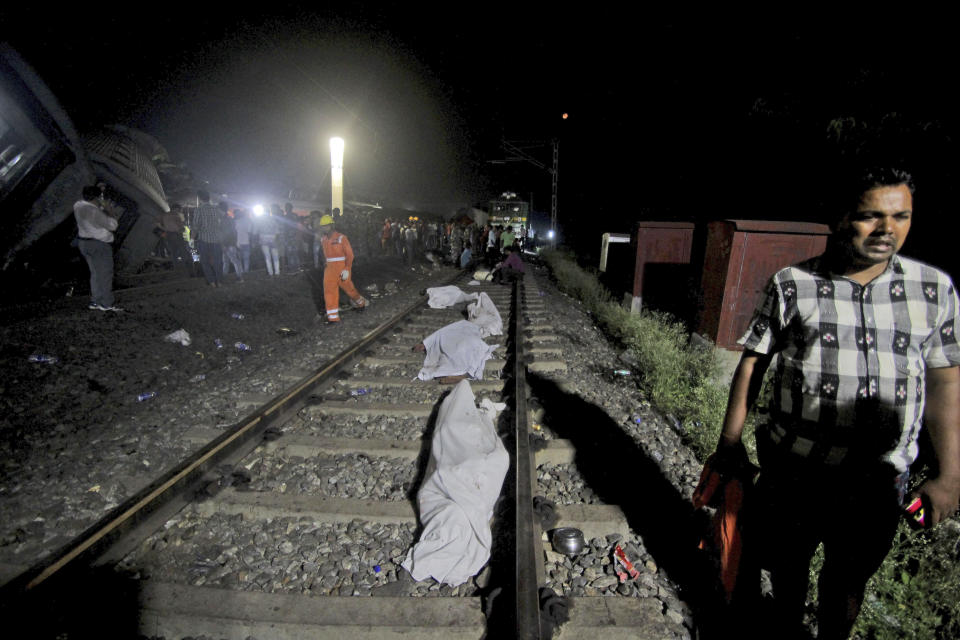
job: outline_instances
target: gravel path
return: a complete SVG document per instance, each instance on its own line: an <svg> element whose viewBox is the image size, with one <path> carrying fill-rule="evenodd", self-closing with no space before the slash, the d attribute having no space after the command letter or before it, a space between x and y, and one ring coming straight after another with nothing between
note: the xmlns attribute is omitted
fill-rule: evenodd
<svg viewBox="0 0 960 640"><path fill-rule="evenodd" d="M377 324L415 301L421 289L454 276L454 270L405 269L392 259L357 262L356 277L361 290L377 283L379 292L365 314L345 312L343 326L331 328L318 321L309 272L269 278L263 271L249 274L245 283L234 283L232 274L221 289L209 289L198 278L117 293L117 304L127 310L117 314L86 310L87 299L67 298L0 310L0 364L5 372L0 385L0 566L4 573L40 560L191 452L197 445L183 436L195 427L226 429L248 413L251 405L241 402L252 394L276 395L291 384L290 376L310 372ZM192 337L189 347L168 342L163 337L182 328ZM30 363L29 355L54 355L55 363ZM156 396L140 402L137 395L151 392ZM249 345L248 353L236 350L234 343ZM346 424L341 417L330 423Z"/></svg>
<svg viewBox="0 0 960 640"><path fill-rule="evenodd" d="M384 318L410 303L430 279L450 278L452 271L433 274L384 268L374 271L387 283L400 278L400 289L377 298L367 313L346 313L344 326L332 330L313 321L316 311L305 274L269 279L264 274L214 291L195 286L149 296L117 297L128 313L106 316L86 311L83 301L62 301L39 313L3 314L1 362L8 368L2 387L0 502L5 517L0 525L0 564L30 564L186 455L193 446L182 436L194 427L227 428L250 409L239 401L249 393L276 394L290 384L290 372L309 372ZM377 595L377 589L404 578L397 565L413 541L413 527L355 522L343 525L321 525L292 518L247 523L235 516L201 517L187 510L146 543L136 560L137 569L158 577L189 576L192 584L212 584L244 589L328 594ZM542 272L528 293L544 303L568 372L539 374L539 387L561 381L565 402L579 402L577 410L557 415L550 398L535 398L531 406L541 405L540 438L569 438L584 408L630 446L606 452L611 466L635 464L640 457L655 467L679 500L689 500L701 467L670 422L652 409L632 378L612 375L625 365L577 302L555 290ZM690 611L654 548L636 530L626 537L614 533L589 541L587 552L573 558L546 551L548 584L562 594L658 598L668 621L691 628ZM281 460L267 453L251 471L252 489L393 500L405 500L413 467L400 461L356 455ZM301 434L416 440L423 436L423 418L322 415L322 402L304 409L291 427ZM542 494L560 504L601 504L611 497L595 487L598 469L579 457L573 464L540 466ZM386 388L355 399L359 402L416 402L434 398L435 388ZM621 584L614 574L610 553L619 543L641 573L637 579ZM409 581L403 590L417 595L474 595L476 581L456 589ZM357 365L352 374L414 377L419 367ZM194 338L189 348L163 341L163 336L182 327ZM329 401L349 398L350 386L338 384L322 394ZM58 356L55 365L27 362L33 352ZM136 394L156 390L155 398L138 403ZM284 467L267 482L259 472ZM253 349L244 353L231 347L237 341Z"/></svg>

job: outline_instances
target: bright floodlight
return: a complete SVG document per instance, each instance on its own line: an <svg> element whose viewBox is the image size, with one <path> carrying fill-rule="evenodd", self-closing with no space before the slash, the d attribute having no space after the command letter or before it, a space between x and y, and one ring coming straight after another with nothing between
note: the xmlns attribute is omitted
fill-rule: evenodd
<svg viewBox="0 0 960 640"><path fill-rule="evenodd" d="M334 137L330 139L331 161L331 167L342 169L343 167L344 141L341 137Z"/></svg>
<svg viewBox="0 0 960 640"><path fill-rule="evenodd" d="M253 212L255 217L260 217L264 215L265 211L264 207L260 204L253 205Z"/></svg>
<svg viewBox="0 0 960 640"><path fill-rule="evenodd" d="M554 229L553 231L552 229L548 231L548 238L553 239L555 234L554 233Z"/></svg>
<svg viewBox="0 0 960 640"><path fill-rule="evenodd" d="M344 140L339 137L334 137L330 139L331 163L331 181L332 209L338 209L343 215L343 166Z"/></svg>

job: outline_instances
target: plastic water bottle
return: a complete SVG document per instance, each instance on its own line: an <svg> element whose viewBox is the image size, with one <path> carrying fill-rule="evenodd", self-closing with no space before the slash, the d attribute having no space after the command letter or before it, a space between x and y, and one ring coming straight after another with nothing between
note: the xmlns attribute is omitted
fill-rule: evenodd
<svg viewBox="0 0 960 640"><path fill-rule="evenodd" d="M58 358L54 356L42 354L33 354L28 357L28 361L33 363L37 363L54 364L58 362Z"/></svg>
<svg viewBox="0 0 960 640"><path fill-rule="evenodd" d="M190 382L194 383L198 382L203 381L207 378L205 374L197 374L190 379Z"/></svg>
<svg viewBox="0 0 960 640"><path fill-rule="evenodd" d="M139 403L146 400L151 399L157 396L157 392L153 391L149 391L151 392L145 392L137 395L137 399Z"/></svg>
<svg viewBox="0 0 960 640"><path fill-rule="evenodd" d="M359 396L366 395L371 390L368 388L361 388L353 390L350 393L351 396Z"/></svg>
<svg viewBox="0 0 960 640"><path fill-rule="evenodd" d="M231 317L238 320L242 320L245 318L244 314L240 313L233 313L232 312Z"/></svg>
<svg viewBox="0 0 960 640"><path fill-rule="evenodd" d="M222 349L223 347L223 343L221 339L219 338L215 338L214 341L215 344L217 349Z"/></svg>
<svg viewBox="0 0 960 640"><path fill-rule="evenodd" d="M233 345L238 351L243 352L248 352L252 351L252 348L245 344L241 342L237 342Z"/></svg>
<svg viewBox="0 0 960 640"><path fill-rule="evenodd" d="M628 376L632 375L630 370L623 369L613 370L613 374L617 376Z"/></svg>

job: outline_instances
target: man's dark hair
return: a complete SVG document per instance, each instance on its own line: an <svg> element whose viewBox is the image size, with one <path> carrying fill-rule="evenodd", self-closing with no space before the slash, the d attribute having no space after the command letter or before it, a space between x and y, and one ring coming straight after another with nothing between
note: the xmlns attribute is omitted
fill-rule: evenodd
<svg viewBox="0 0 960 640"><path fill-rule="evenodd" d="M861 165L838 169L833 174L833 179L828 182L827 196L815 220L833 226L840 222L847 214L856 210L864 193L874 188L906 185L912 194L916 191L912 175L904 169L892 164L877 164L875 165Z"/></svg>
<svg viewBox="0 0 960 640"><path fill-rule="evenodd" d="M95 186L85 186L82 190L82 197L84 200L91 201L96 200L101 194L99 187Z"/></svg>
<svg viewBox="0 0 960 640"><path fill-rule="evenodd" d="M864 168L856 178L856 182L852 186L858 199L865 191L880 187L897 186L902 184L906 185L912 194L915 190L912 174L900 168L889 166Z"/></svg>
<svg viewBox="0 0 960 640"><path fill-rule="evenodd" d="M226 201L222 201L218 203L217 207L221 210L225 212L229 212L229 206Z"/></svg>
<svg viewBox="0 0 960 640"><path fill-rule="evenodd" d="M203 190L198 190L197 192L197 196L200 201L205 202L209 202L210 198L209 194L207 191Z"/></svg>

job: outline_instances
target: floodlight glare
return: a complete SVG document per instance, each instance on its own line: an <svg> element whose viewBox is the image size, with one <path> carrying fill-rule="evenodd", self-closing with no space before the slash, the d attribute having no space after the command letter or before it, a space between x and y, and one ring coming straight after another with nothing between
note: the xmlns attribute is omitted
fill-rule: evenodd
<svg viewBox="0 0 960 640"><path fill-rule="evenodd" d="M343 167L344 141L341 137L334 137L330 139L331 163L331 167L342 169Z"/></svg>
<svg viewBox="0 0 960 640"><path fill-rule="evenodd" d="M341 215L344 213L343 208L343 168L344 140L339 137L334 137L330 139L331 163L331 183L332 209L338 209Z"/></svg>
<svg viewBox="0 0 960 640"><path fill-rule="evenodd" d="M549 239L553 239L555 234L554 233L554 229L553 231L552 229L548 231L548 235L547 233Z"/></svg>
<svg viewBox="0 0 960 640"><path fill-rule="evenodd" d="M265 211L264 207L260 204L253 205L253 212L255 217L260 217L264 215Z"/></svg>

